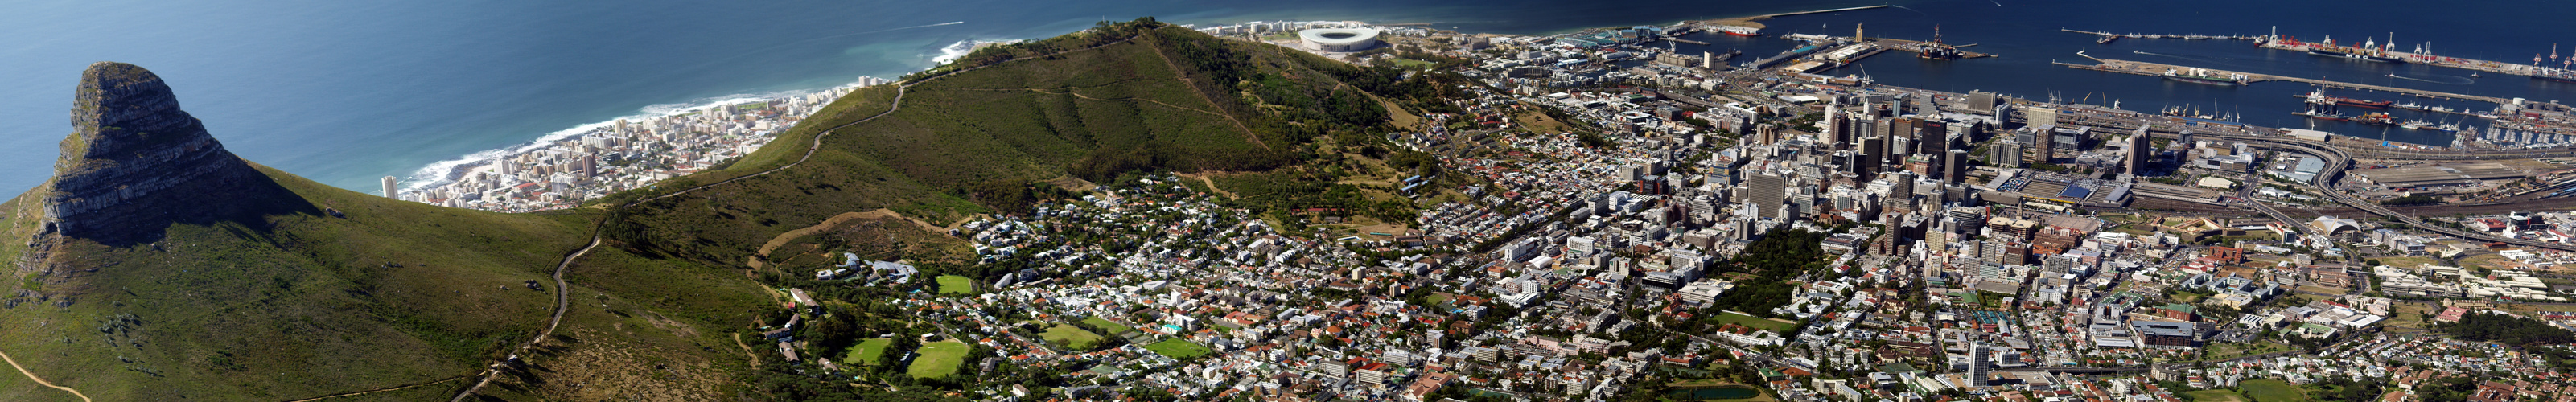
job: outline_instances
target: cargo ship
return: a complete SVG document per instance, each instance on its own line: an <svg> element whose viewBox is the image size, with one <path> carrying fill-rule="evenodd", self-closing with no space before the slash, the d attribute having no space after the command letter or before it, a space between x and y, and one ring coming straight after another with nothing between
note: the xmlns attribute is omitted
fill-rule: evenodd
<svg viewBox="0 0 2576 402"><path fill-rule="evenodd" d="M2313 55L2377 62L2396 63L2405 63L2402 59L2367 54L2320 46L2308 48L2306 52Z"/></svg>
<svg viewBox="0 0 2576 402"><path fill-rule="evenodd" d="M2336 121L2352 121L2351 117L2337 113L2323 112L2293 112L2292 114L2314 119Z"/></svg>
<svg viewBox="0 0 2576 402"><path fill-rule="evenodd" d="M2392 105L2393 101L2365 101L2354 99L2328 96L2339 105L2380 109L2385 109Z"/></svg>
<svg viewBox="0 0 2576 402"><path fill-rule="evenodd" d="M1713 29L1729 35L1751 37L1763 36L1759 28L1739 26L1718 26Z"/></svg>
<svg viewBox="0 0 2576 402"><path fill-rule="evenodd" d="M2227 86L2237 86L2246 84L2246 77L2240 74L2233 74L2221 75L2205 70L2195 68L2188 71L2167 70L2162 76L2171 80L2192 83Z"/></svg>
<svg viewBox="0 0 2576 402"><path fill-rule="evenodd" d="M2310 100L2310 103L2330 103L2338 105L2379 109L2386 109L2393 105L2394 101L2365 101L2354 99L2326 95L2321 92L2313 92L2307 96Z"/></svg>

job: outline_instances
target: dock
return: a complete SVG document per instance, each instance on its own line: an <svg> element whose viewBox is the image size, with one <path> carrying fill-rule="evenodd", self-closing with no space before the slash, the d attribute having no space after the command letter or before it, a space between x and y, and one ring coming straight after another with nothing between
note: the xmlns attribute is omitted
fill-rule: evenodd
<svg viewBox="0 0 2576 402"><path fill-rule="evenodd" d="M1663 38L1675 42L1706 46L1711 44L1708 42L1695 40L1685 39L1677 37Z"/></svg>
<svg viewBox="0 0 2576 402"><path fill-rule="evenodd" d="M1760 16L1764 18L1812 14L1862 10L1891 7L1888 5L1877 5L1873 6L1865 6L1835 9L1772 14Z"/></svg>
<svg viewBox="0 0 2576 402"><path fill-rule="evenodd" d="M1892 50L1920 53L1926 42L1899 39L1879 38L1869 38L1869 42L1876 42L1884 44ZM1994 55L1962 50L1957 50L1958 58L1965 59L1995 57ZM1954 49L1975 46L1975 44L1950 46Z"/></svg>
<svg viewBox="0 0 2576 402"><path fill-rule="evenodd" d="M2472 59L2394 51L2387 51L2387 56L2403 60L2407 63L2462 69L2481 72L2522 76L2528 76L2540 69L2536 66L2524 64ZM2311 49L2329 47L2321 44L2302 42L2287 39L2261 43L2257 46L2270 49L2305 52Z"/></svg>
<svg viewBox="0 0 2576 402"><path fill-rule="evenodd" d="M2102 37L2096 43L2108 43L2114 40L2124 38L2159 39L2207 40L2211 39L2224 40L2236 40L2263 41L2265 37L2259 36L2233 35L2168 34L2119 34L2104 32L2063 29L2060 31L2094 35Z"/></svg>
<svg viewBox="0 0 2576 402"><path fill-rule="evenodd" d="M1698 23L1720 25L1738 25L1756 28L1766 28L1759 21L1777 17L1812 14L1873 9L1891 7L1887 5L1876 5L1823 10L1805 11L1762 15L1689 21Z"/></svg>
<svg viewBox="0 0 2576 402"><path fill-rule="evenodd" d="M2196 69L2220 75L2240 75L2246 77L2244 81L2249 84L2256 82L2271 81L2296 82L2332 88L2397 93L2425 98L2467 100L2501 104L2510 103L2509 99L2492 97L2333 81L2202 68ZM2189 71L2196 67L2106 59L2084 56L2102 64L2094 65L2084 65L2060 62L2054 64L2073 68L2161 77L2165 71Z"/></svg>

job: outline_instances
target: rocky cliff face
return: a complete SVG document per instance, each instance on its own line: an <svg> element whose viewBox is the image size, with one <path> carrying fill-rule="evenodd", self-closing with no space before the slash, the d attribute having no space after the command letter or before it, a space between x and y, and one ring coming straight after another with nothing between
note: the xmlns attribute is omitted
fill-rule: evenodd
<svg viewBox="0 0 2576 402"><path fill-rule="evenodd" d="M140 67L124 63L102 62L91 65L84 73L70 117L75 131L61 142L55 177L42 187L46 232L113 245L150 240L169 223L200 223L240 218L246 214L293 205L263 205L280 202L288 193L255 168L222 147L196 118L181 110L172 90L156 75Z"/></svg>

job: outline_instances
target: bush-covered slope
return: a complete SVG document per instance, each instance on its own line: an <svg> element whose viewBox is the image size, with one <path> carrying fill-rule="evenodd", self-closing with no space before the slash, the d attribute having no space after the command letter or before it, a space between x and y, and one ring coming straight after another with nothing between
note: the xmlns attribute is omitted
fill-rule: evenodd
<svg viewBox="0 0 2576 402"><path fill-rule="evenodd" d="M1031 182L1070 175L1099 181L1136 171L1265 170L1298 163L1314 138L1382 126L1389 112L1382 102L1339 78L1386 74L1271 45L1222 39L1148 20L1111 24L1060 37L981 49L955 63L908 77L904 84L869 88L848 96L731 167L601 201L613 205L788 166L800 160L819 135L821 144L803 164L675 197L653 199L615 213L607 233L638 253L740 265L771 235L814 224L839 213L886 208L936 223L986 211Z"/></svg>

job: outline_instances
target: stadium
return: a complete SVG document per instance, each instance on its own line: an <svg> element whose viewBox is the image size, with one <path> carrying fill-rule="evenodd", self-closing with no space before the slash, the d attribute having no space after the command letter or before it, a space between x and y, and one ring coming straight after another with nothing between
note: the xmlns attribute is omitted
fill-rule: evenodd
<svg viewBox="0 0 2576 402"><path fill-rule="evenodd" d="M1379 30L1366 28L1328 28L1326 29L1311 29L1300 31L1299 35L1308 50L1328 52L1351 52L1371 49L1378 45Z"/></svg>

